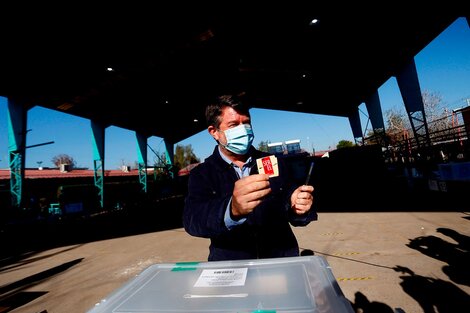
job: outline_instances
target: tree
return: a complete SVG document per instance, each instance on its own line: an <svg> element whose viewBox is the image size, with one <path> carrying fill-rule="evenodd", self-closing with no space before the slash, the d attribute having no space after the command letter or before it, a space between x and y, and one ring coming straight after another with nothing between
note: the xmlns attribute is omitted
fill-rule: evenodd
<svg viewBox="0 0 470 313"><path fill-rule="evenodd" d="M74 167L76 166L76 161L70 156L66 154L61 154L54 156L51 161L56 167L60 167L61 164L65 164L68 165L73 168Z"/></svg>
<svg viewBox="0 0 470 313"><path fill-rule="evenodd" d="M403 140L405 135L411 127L410 123L407 117L405 112L400 110L396 108L393 108L386 111L385 114L387 129L386 134L389 143L393 145Z"/></svg>
<svg viewBox="0 0 470 313"><path fill-rule="evenodd" d="M348 140L340 140L337 145L336 148L338 149L352 147L356 145L352 142Z"/></svg>
<svg viewBox="0 0 470 313"><path fill-rule="evenodd" d="M264 141L261 141L258 145L257 149L261 151L268 152L268 144L271 142L268 140Z"/></svg>
<svg viewBox="0 0 470 313"><path fill-rule="evenodd" d="M154 160L154 167L161 168L163 168L167 166L166 155L165 153L161 153L160 155L155 155Z"/></svg>
<svg viewBox="0 0 470 313"><path fill-rule="evenodd" d="M442 97L439 93L424 90L422 93L423 105L429 133L441 132L451 127L451 121L447 118L449 110L444 107ZM391 108L385 112L385 116L387 128L386 134L391 144L398 142L404 139L405 134L406 135L412 138L414 134L410 133L411 125L408 117L404 109Z"/></svg>
<svg viewBox="0 0 470 313"><path fill-rule="evenodd" d="M444 135L452 126L452 122L450 117L449 119L449 114L450 110L444 106L443 102L442 97L439 93L433 92L425 91L422 93L428 127L431 137L438 137Z"/></svg>
<svg viewBox="0 0 470 313"><path fill-rule="evenodd" d="M200 159L195 155L192 147L191 144L187 145L180 145L178 144L175 149L174 160L174 165L179 169L181 169L187 166L187 165L200 162Z"/></svg>
<svg viewBox="0 0 470 313"><path fill-rule="evenodd" d="M167 163L166 159L166 155L165 153L161 153L160 155L155 154L154 161L154 167L156 171L156 176L158 180L161 180L169 178L169 174L172 169Z"/></svg>

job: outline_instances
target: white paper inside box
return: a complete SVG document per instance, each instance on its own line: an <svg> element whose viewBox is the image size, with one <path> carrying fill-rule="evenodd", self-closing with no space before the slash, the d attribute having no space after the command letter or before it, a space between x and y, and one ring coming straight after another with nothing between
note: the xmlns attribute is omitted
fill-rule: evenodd
<svg viewBox="0 0 470 313"><path fill-rule="evenodd" d="M220 312L244 312L269 313L280 312L353 313L352 307L341 291L326 260L320 256L301 256L297 257L232 261L175 263L153 264L133 279L101 301L92 308L88 313L100 313L111 312L115 313L144 312L150 313L177 312L195 313Z"/></svg>

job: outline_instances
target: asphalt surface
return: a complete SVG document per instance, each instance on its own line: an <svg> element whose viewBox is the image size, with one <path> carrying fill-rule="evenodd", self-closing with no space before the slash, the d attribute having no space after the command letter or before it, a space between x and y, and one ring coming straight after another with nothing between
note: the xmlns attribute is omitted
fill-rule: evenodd
<svg viewBox="0 0 470 313"><path fill-rule="evenodd" d="M424 207L418 211L393 209L346 212L331 209L319 213L319 220L305 227L293 228L303 252L323 256L327 260L344 295L352 304L356 312L404 312L408 313L429 312L462 312L468 310L470 303L470 209L451 210L444 206L427 211ZM209 240L189 236L180 225L178 209L168 213L169 207L156 207L155 212L116 213L112 216L97 216L85 218L2 228L2 250L0 264L0 312L54 313L69 312L85 312L152 264L194 261L207 261ZM162 209L166 210L166 223L162 219ZM178 205L180 199L173 203Z"/></svg>

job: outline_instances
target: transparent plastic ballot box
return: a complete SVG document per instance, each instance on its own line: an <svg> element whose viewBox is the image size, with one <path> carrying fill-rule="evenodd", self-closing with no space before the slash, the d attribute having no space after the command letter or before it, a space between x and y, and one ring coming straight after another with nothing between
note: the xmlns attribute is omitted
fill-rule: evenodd
<svg viewBox="0 0 470 313"><path fill-rule="evenodd" d="M351 304L344 296L326 260L320 256L301 256L295 257L230 261L195 262L153 264L91 308L87 313L128 313L133 312L144 313L172 313L176 312L195 313L221 312L254 313L292 312L337 313L354 313Z"/></svg>

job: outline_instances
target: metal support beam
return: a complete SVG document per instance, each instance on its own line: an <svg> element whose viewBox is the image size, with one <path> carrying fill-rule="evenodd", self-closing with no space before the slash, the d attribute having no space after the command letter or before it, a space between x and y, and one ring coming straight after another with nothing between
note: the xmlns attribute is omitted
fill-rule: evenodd
<svg viewBox="0 0 470 313"><path fill-rule="evenodd" d="M173 178L175 177L174 164L174 143L170 142L166 139L164 139L165 147L166 164L170 174L171 178Z"/></svg>
<svg viewBox="0 0 470 313"><path fill-rule="evenodd" d="M397 81L405 106L413 132L417 149L425 148L430 146L430 140L422 96L414 60L412 60L397 76Z"/></svg>
<svg viewBox="0 0 470 313"><path fill-rule="evenodd" d="M25 158L25 148L27 128L26 130L27 122L27 109L23 104L8 98L7 103L8 106L7 111L8 129L9 149L10 183L11 203L13 208L20 208L23 203L22 195L23 193L22 187L24 178Z"/></svg>
<svg viewBox="0 0 470 313"><path fill-rule="evenodd" d="M106 127L102 124L91 120L92 140L93 147L94 169L94 183L97 190L98 197L101 208L104 208L104 171L105 149L105 129Z"/></svg>
<svg viewBox="0 0 470 313"><path fill-rule="evenodd" d="M358 144L359 141L363 142L364 140L363 134L362 131L360 117L359 113L359 109L353 111L348 117L350 125L353 135L355 139L355 143Z"/></svg>
<svg viewBox="0 0 470 313"><path fill-rule="evenodd" d="M24 177L24 168L22 165L24 159L23 154L15 152L9 152L10 179L10 183L11 203L12 207L16 208L20 208L22 203L22 184Z"/></svg>
<svg viewBox="0 0 470 313"><path fill-rule="evenodd" d="M370 117L373 130L376 139L379 144L383 146L387 146L387 142L385 134L385 129L382 111L378 91L375 91L365 102L369 117Z"/></svg>
<svg viewBox="0 0 470 313"><path fill-rule="evenodd" d="M138 160L138 164L139 182L141 187L141 191L146 194L148 190L147 187L147 139L148 137L136 132L137 148Z"/></svg>
<svg viewBox="0 0 470 313"><path fill-rule="evenodd" d="M104 208L104 161L101 159L95 159L94 162L94 183L97 190L98 199L100 204L100 208Z"/></svg>

